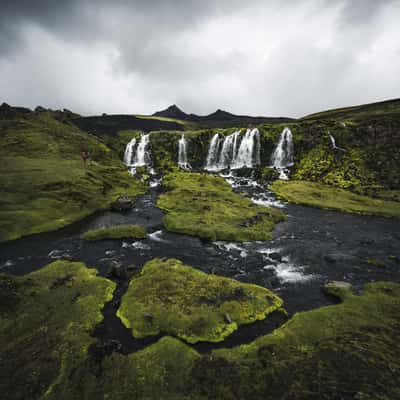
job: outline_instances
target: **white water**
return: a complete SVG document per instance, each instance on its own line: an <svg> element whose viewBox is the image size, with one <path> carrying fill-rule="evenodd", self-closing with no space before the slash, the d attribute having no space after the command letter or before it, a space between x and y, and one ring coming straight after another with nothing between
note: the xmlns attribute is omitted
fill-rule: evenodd
<svg viewBox="0 0 400 400"><path fill-rule="evenodd" d="M207 157L205 169L209 171L217 170L218 150L219 150L220 142L219 134L215 134L211 140Z"/></svg>
<svg viewBox="0 0 400 400"><path fill-rule="evenodd" d="M183 133L180 139L179 138L178 147L178 166L182 169L187 170L191 170L192 166L188 163L187 158L187 142Z"/></svg>
<svg viewBox="0 0 400 400"><path fill-rule="evenodd" d="M137 167L144 166L149 166L151 163L151 156L149 148L149 134L142 134L139 143L136 142L138 141L134 138L127 144L124 155L124 163L129 167L133 169Z"/></svg>
<svg viewBox="0 0 400 400"><path fill-rule="evenodd" d="M215 134L211 140L207 157L205 169L209 171L219 171L227 169L253 168L260 164L260 143L259 132L257 128L252 129L248 129L242 138L240 131L236 131L223 139L219 137L219 134Z"/></svg>
<svg viewBox="0 0 400 400"><path fill-rule="evenodd" d="M339 150L340 151L345 152L345 149L342 148L337 146L336 143L336 141L333 135L329 134L329 135L333 149L335 150Z"/></svg>
<svg viewBox="0 0 400 400"><path fill-rule="evenodd" d="M293 137L292 133L290 129L286 127L282 132L278 143L271 157L271 166L279 171L279 178L284 180L288 180L290 178L288 176L289 172L288 168L294 165L294 154Z"/></svg>

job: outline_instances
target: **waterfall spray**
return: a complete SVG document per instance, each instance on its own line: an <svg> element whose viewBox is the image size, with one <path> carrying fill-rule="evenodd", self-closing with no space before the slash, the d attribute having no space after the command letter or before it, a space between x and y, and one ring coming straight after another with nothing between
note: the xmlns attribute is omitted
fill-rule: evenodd
<svg viewBox="0 0 400 400"><path fill-rule="evenodd" d="M237 131L227 136L222 140L218 134L214 135L210 143L205 169L211 171L219 171L227 169L253 168L260 164L260 143L259 132L257 128L247 130L243 137L241 137L241 132Z"/></svg>
<svg viewBox="0 0 400 400"><path fill-rule="evenodd" d="M280 179L288 180L288 168L294 165L294 154L293 137L292 133L290 129L286 127L282 132L278 143L271 157L271 166L275 168L279 171L280 175Z"/></svg>
<svg viewBox="0 0 400 400"><path fill-rule="evenodd" d="M151 156L149 146L149 134L142 134L139 142L134 138L127 144L124 155L124 162L130 169L131 173L135 173L136 167L145 166L151 166Z"/></svg>
<svg viewBox="0 0 400 400"><path fill-rule="evenodd" d="M190 170L192 166L188 163L187 158L187 142L183 133L180 139L179 138L178 147L178 166L182 169L186 170Z"/></svg>

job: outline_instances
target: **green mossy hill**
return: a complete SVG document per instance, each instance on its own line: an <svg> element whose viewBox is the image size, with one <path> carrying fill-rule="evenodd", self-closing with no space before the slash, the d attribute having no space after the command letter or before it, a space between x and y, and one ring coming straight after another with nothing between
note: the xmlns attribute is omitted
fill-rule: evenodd
<svg viewBox="0 0 400 400"><path fill-rule="evenodd" d="M87 359L89 346L96 341L90 334L103 318L101 311L105 303L111 299L116 285L112 282L97 276L95 270L86 268L85 264L63 261L58 261L23 277L15 277L7 275L0 275L0 288L2 304L0 308L0 379L1 397L8 400L50 398L56 386L67 384L73 375L75 369ZM9 301L4 305L3 300Z"/></svg>
<svg viewBox="0 0 400 400"><path fill-rule="evenodd" d="M167 212L163 221L167 230L201 237L212 241L219 240L247 241L252 240L271 240L271 233L275 223L284 220L285 216L280 210L256 205L243 196L233 193L231 187L222 178L208 174L176 172L168 174L162 183L169 191L158 198L157 206Z"/></svg>
<svg viewBox="0 0 400 400"><path fill-rule="evenodd" d="M288 398L293 399L322 399L357 398L390 400L400 397L398 381L400 369L400 349L398 341L400 306L400 284L380 282L366 285L362 294L358 296L345 289L334 292L344 301L340 304L321 308L296 314L280 328L248 345L241 346L231 350L218 350L213 352L211 357L201 359L193 369L196 382L201 383L200 392L207 399L227 398L266 399Z"/></svg>
<svg viewBox="0 0 400 400"><path fill-rule="evenodd" d="M53 398L59 400L75 398L124 400L133 398L179 400L256 400L260 399L327 400L347 399L392 400L399 398L400 347L398 341L400 306L400 284L379 282L366 285L361 295L355 295L348 289L334 290L333 295L341 297L342 303L296 314L283 326L249 344L229 349L217 350L202 356L178 339L165 337L141 351L126 356L116 353L106 356L101 365L102 373L95 377L86 364L76 371L64 386L58 385L55 389Z"/></svg>
<svg viewBox="0 0 400 400"><path fill-rule="evenodd" d="M57 400L84 399L92 400L101 399L124 400L138 399L171 400L184 400L195 399L192 393L194 389L188 386L192 367L195 361L201 357L197 352L185 344L181 340L166 336L155 343L140 351L128 355L124 355L114 352L105 357L101 365L101 373L95 376L85 364L75 372L68 385L56 387L52 399Z"/></svg>
<svg viewBox="0 0 400 400"><path fill-rule="evenodd" d="M144 227L137 225L115 225L117 226L102 227L102 228L90 230L84 233L83 237L87 240L91 240L116 239L130 238L131 239L142 239L146 237L146 231Z"/></svg>
<svg viewBox="0 0 400 400"><path fill-rule="evenodd" d="M114 152L97 138L85 133L70 125L58 122L47 113L31 114L11 120L0 120L0 153L0 241L15 239L25 235L53 230L71 223L109 205L119 194L126 193L136 195L145 191L144 185L130 176ZM89 150L91 159L90 165L85 168L81 159L82 150Z"/></svg>
<svg viewBox="0 0 400 400"><path fill-rule="evenodd" d="M179 337L190 343L201 341L219 342L242 325L266 318L271 313L281 308L283 303L281 299L266 288L250 284L244 284L234 280L207 274L184 265L180 261L173 259L166 260L154 259L144 266L139 277L132 280L126 293L123 297L118 313L125 326L131 329L134 337L140 338L164 333Z"/></svg>
<svg viewBox="0 0 400 400"><path fill-rule="evenodd" d="M275 181L270 187L279 197L291 202L326 209L338 210L352 213L374 215L400 218L400 202L388 201L355 194L345 190L316 183L303 181Z"/></svg>

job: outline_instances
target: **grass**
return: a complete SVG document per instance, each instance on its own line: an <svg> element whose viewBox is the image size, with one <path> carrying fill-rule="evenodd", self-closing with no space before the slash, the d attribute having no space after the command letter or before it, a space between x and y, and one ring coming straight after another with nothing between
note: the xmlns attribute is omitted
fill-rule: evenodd
<svg viewBox="0 0 400 400"><path fill-rule="evenodd" d="M116 353L106 356L102 363L102 373L96 377L90 372L90 365L83 364L64 385L58 385L54 391L54 399L84 398L88 399L109 398L120 400L135 398L178 400L217 400L258 399L273 400L277 399L312 400L357 399L392 400L400 397L398 381L400 366L400 348L398 342L400 303L400 284L377 282L366 285L361 295L356 295L347 289L335 290L332 294L341 298L341 303L295 314L289 321L271 333L261 337L250 344L228 349L217 350L201 355L178 339L165 337L145 349L126 356Z"/></svg>
<svg viewBox="0 0 400 400"><path fill-rule="evenodd" d="M65 261L58 261L23 277L14 277L0 274L0 289L2 304L0 311L0 377L0 390L4 399L31 399L51 397L52 392L58 385L67 383L76 368L87 359L89 346L95 342L90 332L102 321L101 310L106 302L111 300L115 284L103 278L96 276L96 270L86 268L84 264Z"/></svg>
<svg viewBox="0 0 400 400"><path fill-rule="evenodd" d="M178 260L172 259L166 260L154 259L145 265L139 277L132 280L126 293L123 297L118 314L125 326L131 329L134 337L141 338L163 333L179 337L190 343L201 341L219 342L234 331L241 325L264 319L272 312L282 307L282 300L266 288L250 284L244 284L231 279L210 275L184 265Z"/></svg>
<svg viewBox="0 0 400 400"><path fill-rule="evenodd" d="M213 241L218 240L248 241L253 240L271 240L271 232L276 223L285 219L284 214L279 210L255 205L248 199L241 195L233 193L231 187L222 178L208 174L175 172L167 175L162 183L169 191L158 198L157 206L168 213L164 218L164 224L167 230L196 236Z"/></svg>
<svg viewBox="0 0 400 400"><path fill-rule="evenodd" d="M84 233L83 237L87 240L94 241L94 240L113 239L121 239L125 238L138 239L142 239L146 237L146 231L144 227L137 225L121 225L106 227L90 230Z"/></svg>
<svg viewBox="0 0 400 400"><path fill-rule="evenodd" d="M1 189L0 204L0 242L15 239L25 235L54 230L80 219L100 209L106 208L121 193L136 195L142 193L146 190L143 184L130 176L117 156L103 143L94 137L66 124L62 124L46 114L7 121L0 121L3 129L0 139L0 185ZM91 156L91 162L86 168L80 158L81 150L89 149Z"/></svg>
<svg viewBox="0 0 400 400"><path fill-rule="evenodd" d="M400 202L388 201L355 194L345 190L311 182L301 181L275 181L270 187L279 197L291 202L311 206L327 209L337 210L352 213L383 216L386 217L400 217Z"/></svg>

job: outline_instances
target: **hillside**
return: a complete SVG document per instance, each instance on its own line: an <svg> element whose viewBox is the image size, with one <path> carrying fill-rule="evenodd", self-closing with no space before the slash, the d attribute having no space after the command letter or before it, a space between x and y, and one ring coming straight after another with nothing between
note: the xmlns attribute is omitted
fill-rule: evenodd
<svg viewBox="0 0 400 400"><path fill-rule="evenodd" d="M341 108L333 109L311 114L301 118L301 120L333 119L354 120L369 120L387 118L400 118L400 99L394 99L385 101Z"/></svg>
<svg viewBox="0 0 400 400"><path fill-rule="evenodd" d="M75 127L58 121L49 113L17 112L0 120L0 185L1 189L0 202L0 242L17 238L21 236L38 232L54 230L80 219L107 205L123 192L138 194L144 190L137 180L130 176L121 162L109 148L95 137L81 131ZM83 150L90 151L91 164L85 168L80 156Z"/></svg>

